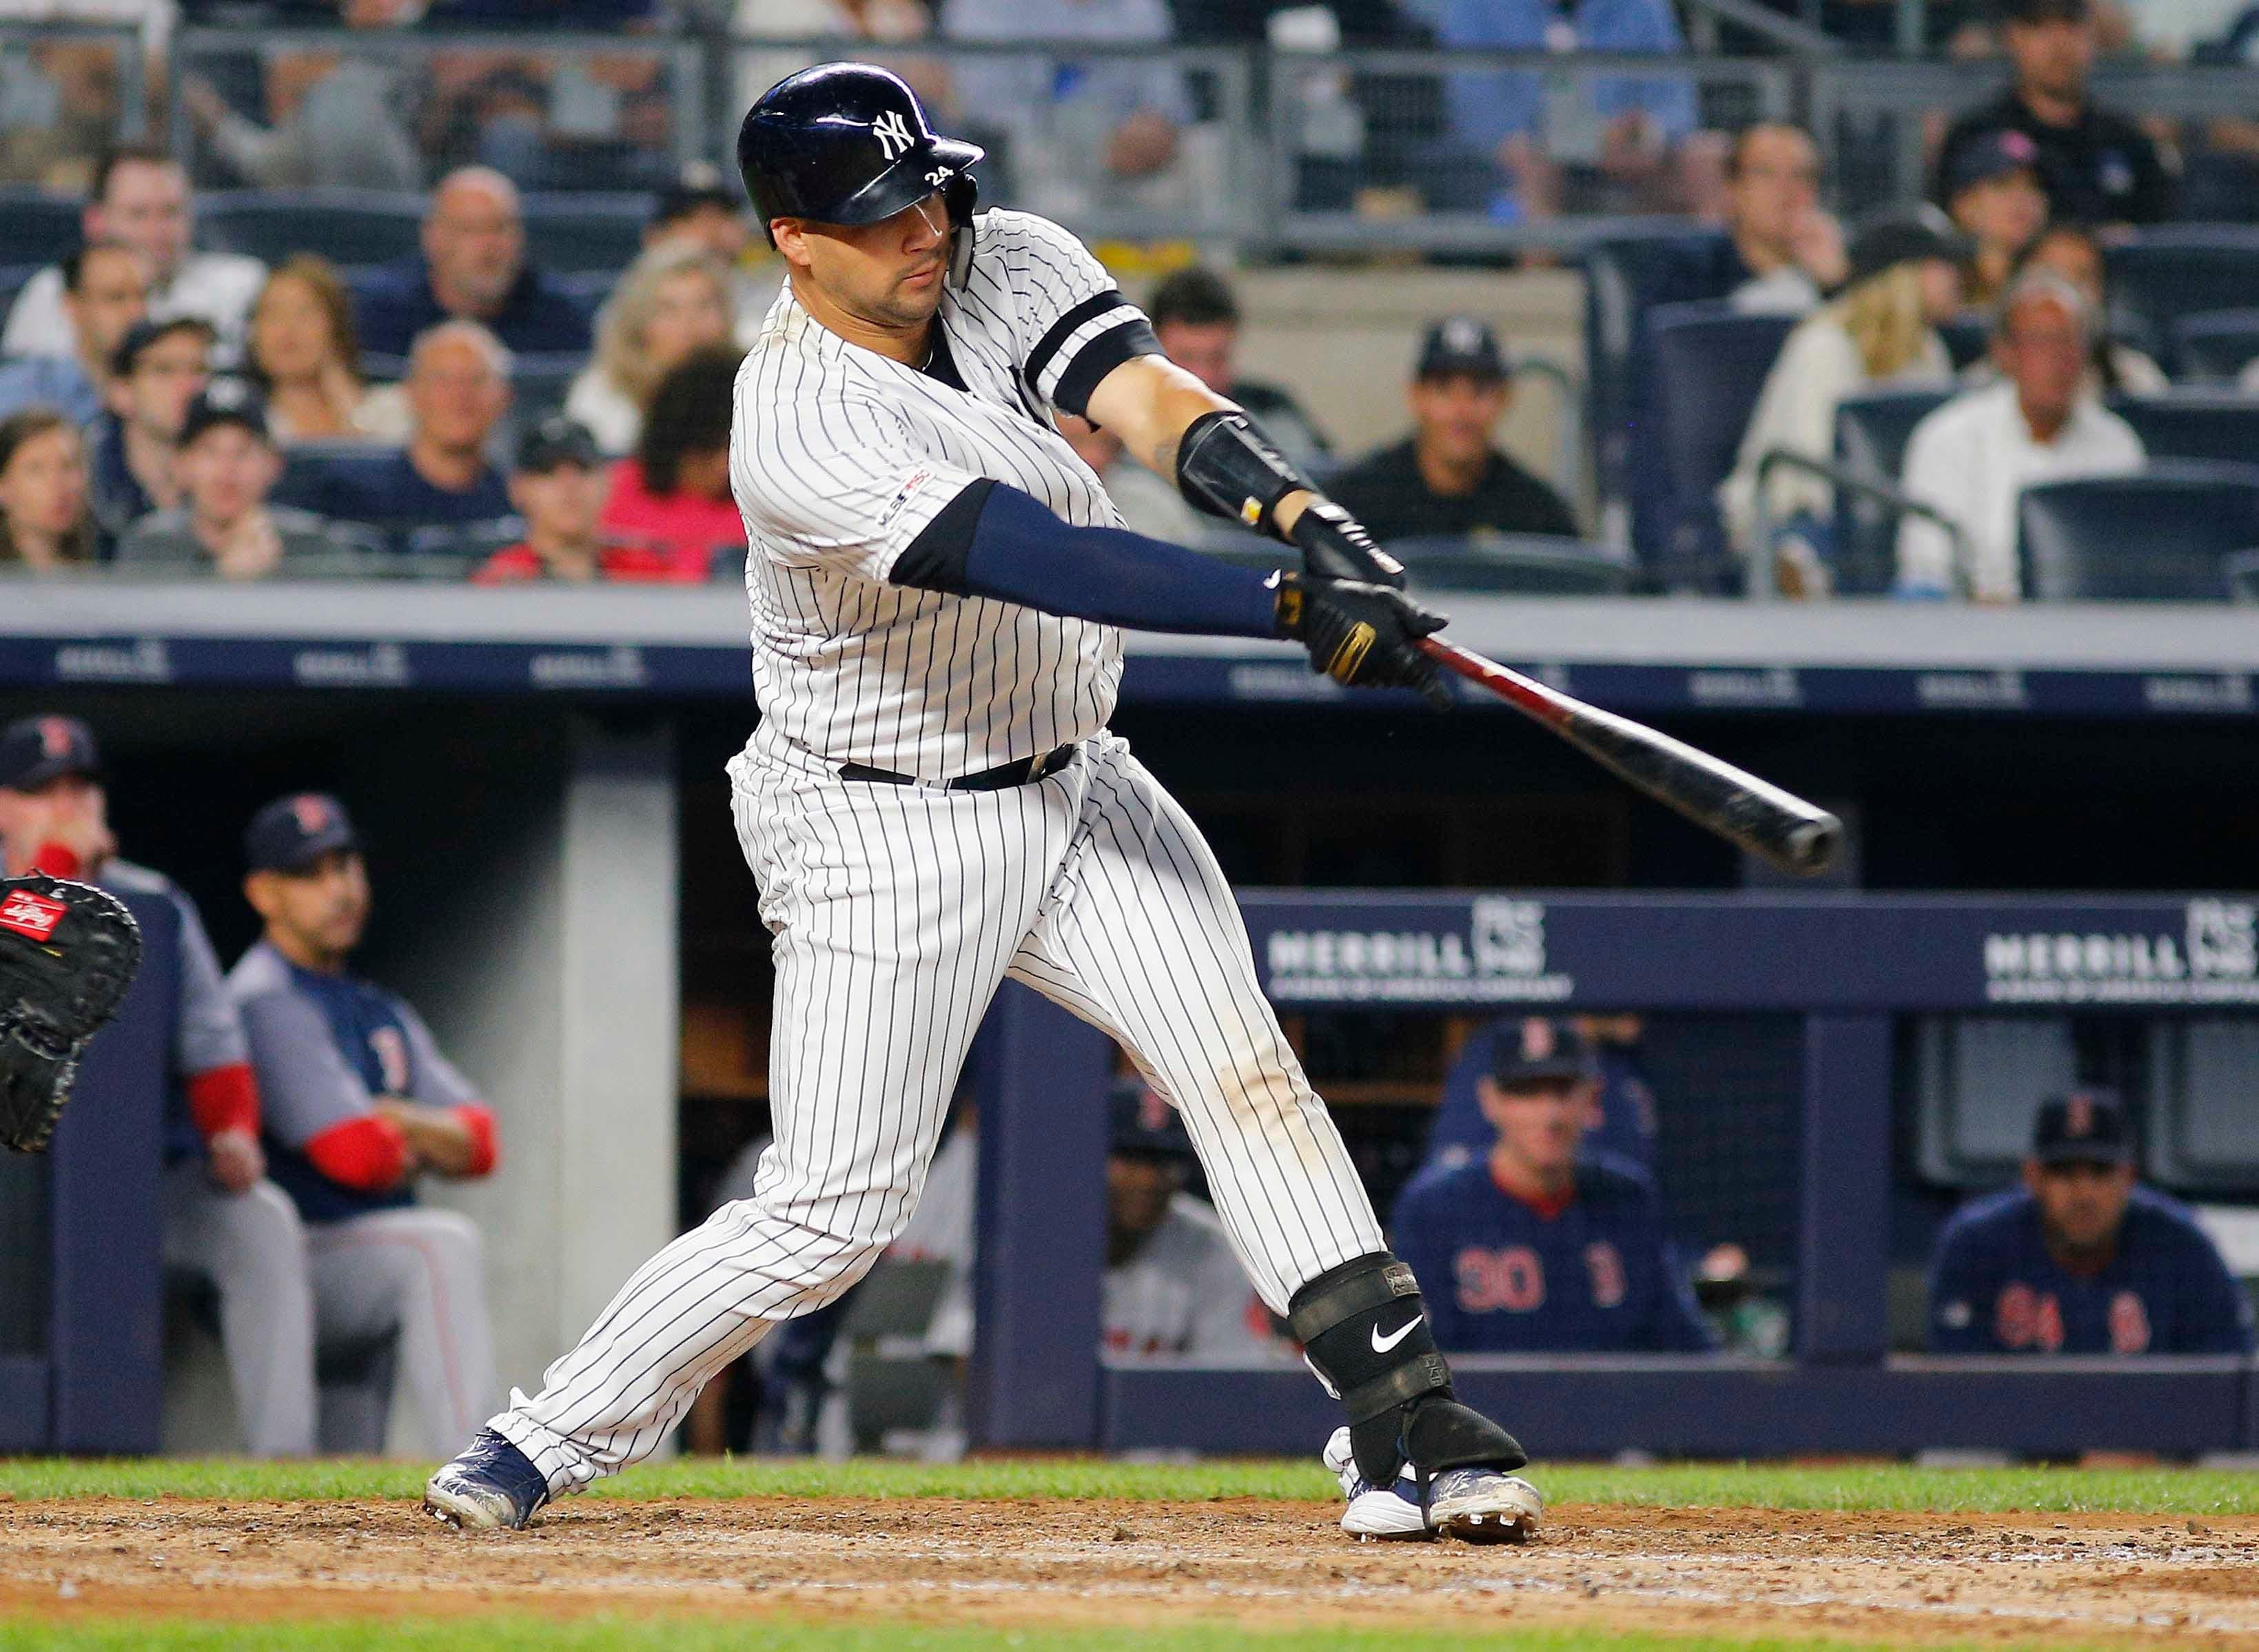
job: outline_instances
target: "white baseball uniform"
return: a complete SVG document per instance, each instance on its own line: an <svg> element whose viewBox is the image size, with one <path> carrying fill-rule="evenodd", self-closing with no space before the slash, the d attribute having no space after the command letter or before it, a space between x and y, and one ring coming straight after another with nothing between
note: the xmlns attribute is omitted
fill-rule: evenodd
<svg viewBox="0 0 2259 1652"><path fill-rule="evenodd" d="M770 1092L775 1136L748 1199L728 1204L638 1271L577 1346L493 1422L563 1493L653 1452L706 1380L780 1321L833 1300L901 1233L918 1198L969 1041L1005 978L1023 981L1116 1038L1186 1118L1236 1254L1272 1308L1325 1269L1384 1249L1377 1221L1341 1140L1259 992L1243 920L1215 859L1189 818L1106 725L1118 681L1122 645L1113 629L1007 603L889 584L894 561L959 491L985 477L1023 489L1073 525L1118 523L1102 488L1054 428L1115 365L1155 347L1150 326L1078 241L1042 218L996 210L980 217L967 283L944 293L936 356L922 372L845 342L783 293L738 377L730 471L748 533L759 730L730 765L737 830L757 880L777 967ZM1072 741L1078 753L1043 779L991 790L952 791L935 783L1043 754ZM842 778L851 762L918 778L913 785Z"/></svg>

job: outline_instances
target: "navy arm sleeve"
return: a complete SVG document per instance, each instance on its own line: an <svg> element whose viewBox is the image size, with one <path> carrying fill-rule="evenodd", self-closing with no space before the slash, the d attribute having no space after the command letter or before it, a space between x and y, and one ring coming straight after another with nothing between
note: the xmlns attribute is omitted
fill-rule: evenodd
<svg viewBox="0 0 2259 1652"><path fill-rule="evenodd" d="M1265 575L1123 530L1067 525L1030 495L986 478L964 488L898 556L887 576L893 584L1005 601L1053 614L1144 630L1279 637L1275 589Z"/></svg>

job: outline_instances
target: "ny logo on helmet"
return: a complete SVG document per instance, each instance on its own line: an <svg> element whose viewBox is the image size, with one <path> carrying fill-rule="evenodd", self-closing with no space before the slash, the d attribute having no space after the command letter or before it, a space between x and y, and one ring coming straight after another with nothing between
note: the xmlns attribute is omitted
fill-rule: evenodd
<svg viewBox="0 0 2259 1652"><path fill-rule="evenodd" d="M881 146L886 160L891 161L908 151L915 141L901 110L889 110L873 123L872 129Z"/></svg>

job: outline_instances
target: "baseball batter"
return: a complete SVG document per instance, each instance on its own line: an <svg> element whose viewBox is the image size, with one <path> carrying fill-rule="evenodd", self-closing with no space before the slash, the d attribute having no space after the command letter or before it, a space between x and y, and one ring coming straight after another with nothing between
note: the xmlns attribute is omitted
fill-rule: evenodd
<svg viewBox="0 0 2259 1652"><path fill-rule="evenodd" d="M1401 572L1223 400L1161 356L1150 325L1080 244L1051 222L1010 210L974 215L976 146L935 136L907 86L875 67L834 63L781 81L748 112L738 144L742 173L790 274L738 378L730 473L746 528L759 730L730 766L737 826L773 936L777 973L770 1090L775 1136L752 1190L645 1264L531 1398L519 1394L426 1488L431 1511L460 1525L521 1527L539 1506L655 1451L704 1382L781 1321L830 1302L899 1234L916 1202L968 1043L1003 979L1021 979L1115 1037L1187 1122L1236 1255L1346 1410L1353 1449L1344 1527L1358 1535L1510 1538L1536 1523L1539 1498L1511 1472L1527 1458L1507 1432L1455 1399L1412 1271L1389 1254L1350 1157L1258 990L1244 924L1212 854L1184 812L1106 726L1121 672L1120 627L1296 639L1341 684L1440 688L1415 641L1443 624L1401 595ZM1299 545L1304 568L1260 576L1125 530L1098 481L1055 429L1060 414L1088 417L1200 507Z"/></svg>

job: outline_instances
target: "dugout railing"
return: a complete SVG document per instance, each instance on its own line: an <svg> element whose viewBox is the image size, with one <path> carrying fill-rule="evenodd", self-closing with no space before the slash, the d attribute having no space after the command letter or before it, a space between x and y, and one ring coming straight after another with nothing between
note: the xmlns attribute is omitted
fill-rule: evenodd
<svg viewBox="0 0 2259 1652"><path fill-rule="evenodd" d="M1336 894L1263 889L1241 897L1259 973L1281 1013L1352 1008L1481 1015L1623 1009L1794 1015L1801 1022L1791 1357L1458 1357L1460 1391L1508 1421L1535 1452L1571 1458L1638 1451L1709 1456L1978 1449L2050 1456L2106 1449L2188 1456L2259 1447L2259 1403L2251 1362L2234 1357L1942 1358L1890 1355L1887 1314L1895 1022L1900 1016L2048 1009L2156 1017L2259 1009L2248 898L1472 893ZM1299 1453L1315 1449L1335 1422L1334 1407L1300 1367L1101 1357L1099 1318L1105 1228L1103 1091L1113 1053L1104 1036L1015 986L1000 1000L982 1094L978 1333L967 1412L975 1440L994 1447Z"/></svg>

